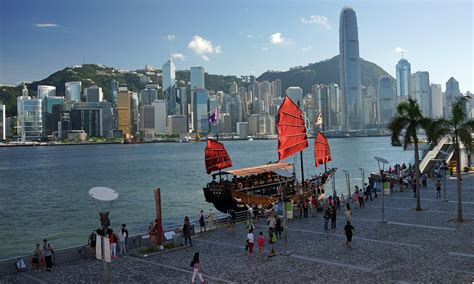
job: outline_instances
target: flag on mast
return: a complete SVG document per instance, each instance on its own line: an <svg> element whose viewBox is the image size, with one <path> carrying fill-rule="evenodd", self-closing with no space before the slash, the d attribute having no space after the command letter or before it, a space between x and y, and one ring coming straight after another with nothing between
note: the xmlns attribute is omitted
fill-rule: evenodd
<svg viewBox="0 0 474 284"><path fill-rule="evenodd" d="M209 123L210 123L214 125L218 124L220 115L220 110L219 106L213 111L212 112L208 119Z"/></svg>

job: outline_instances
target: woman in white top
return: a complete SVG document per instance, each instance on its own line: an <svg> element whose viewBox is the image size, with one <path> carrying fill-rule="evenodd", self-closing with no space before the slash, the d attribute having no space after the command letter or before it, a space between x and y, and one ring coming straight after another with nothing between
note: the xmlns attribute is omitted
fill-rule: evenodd
<svg viewBox="0 0 474 284"><path fill-rule="evenodd" d="M345 214L346 223L348 222L346 221L351 221L351 214L352 216L351 209L349 203L346 203L346 206L344 214Z"/></svg>
<svg viewBox="0 0 474 284"><path fill-rule="evenodd" d="M254 238L253 229L251 228L248 233L247 236L248 255L248 256L252 256L254 244Z"/></svg>

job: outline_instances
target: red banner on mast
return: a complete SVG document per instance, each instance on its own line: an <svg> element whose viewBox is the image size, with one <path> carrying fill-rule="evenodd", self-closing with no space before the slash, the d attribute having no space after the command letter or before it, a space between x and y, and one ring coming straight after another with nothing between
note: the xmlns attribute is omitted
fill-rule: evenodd
<svg viewBox="0 0 474 284"><path fill-rule="evenodd" d="M208 139L207 144L205 150L205 158L206 170L209 175L213 171L222 169L232 167L232 162L223 144L212 139Z"/></svg>
<svg viewBox="0 0 474 284"><path fill-rule="evenodd" d="M278 127L278 147L279 161L283 160L288 157L308 147L307 134L302 112L294 102L286 95L279 109L278 114L277 129Z"/></svg>
<svg viewBox="0 0 474 284"><path fill-rule="evenodd" d="M317 168L320 164L324 164L332 160L328 141L326 137L321 132L317 132L319 133L314 141L314 152L315 164Z"/></svg>

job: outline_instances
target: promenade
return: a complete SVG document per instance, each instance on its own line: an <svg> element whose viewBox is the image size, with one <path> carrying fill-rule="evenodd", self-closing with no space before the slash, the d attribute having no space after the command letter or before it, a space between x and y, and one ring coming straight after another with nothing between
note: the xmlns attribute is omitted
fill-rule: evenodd
<svg viewBox="0 0 474 284"><path fill-rule="evenodd" d="M474 281L474 175L463 175L463 209L465 222L461 225L455 222L457 205L456 201L455 180L447 179L448 202L437 201L433 180L421 191L423 212L415 212L415 199L411 190L393 193L385 198L385 214L386 224L379 222L381 215L381 195L373 201L368 201L365 208L353 209L352 223L355 228L352 249L345 247L343 203L338 214L337 229L324 231L324 223L321 212L315 217L291 220L288 226L288 248L291 254L286 256L280 254L283 250L283 241L278 241L275 247L278 256L270 258L248 257L244 248L246 236L245 224L238 224L233 232L222 228L197 235L193 240L193 246L153 255L145 258L133 256L121 257L109 264L111 283L190 283L192 274L190 263L195 252L200 252L201 263L206 283L270 283L351 282L382 283L427 282L469 283ZM36 273L32 271L13 274L0 277L0 283L97 283L102 281L102 262L89 259L54 266L51 273L44 272ZM256 225L255 236L261 231L267 236L266 220L261 219Z"/></svg>

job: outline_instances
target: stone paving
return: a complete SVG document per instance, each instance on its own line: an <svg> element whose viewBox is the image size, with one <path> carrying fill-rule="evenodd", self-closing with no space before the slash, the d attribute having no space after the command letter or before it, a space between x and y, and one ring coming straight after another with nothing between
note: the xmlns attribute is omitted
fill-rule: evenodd
<svg viewBox="0 0 474 284"><path fill-rule="evenodd" d="M290 255L282 255L283 243L279 240L275 246L278 256L271 258L248 257L244 249L246 234L244 224L238 224L233 232L225 228L206 232L192 239L194 246L150 256L146 258L126 256L113 261L110 265L111 283L190 283L192 274L190 263L194 252L200 252L202 266L206 283L297 283L350 282L385 283L421 282L467 283L474 282L474 175L465 175L463 183L463 210L466 221L462 224L456 223L456 201L455 180L448 180L448 202L436 200L433 180L422 191L422 212L414 211L415 201L411 191L397 192L385 198L385 214L386 224L379 222L381 215L381 196L373 201L366 202L366 208L353 209L352 222L355 228L352 249L346 248L343 227L344 220L343 211L339 212L337 229L325 231L321 214L316 217L291 220L287 232ZM98 283L102 281L102 262L90 259L55 266L52 273L25 272L0 277L0 283ZM262 219L256 226L255 232L263 231L266 236L266 224Z"/></svg>

